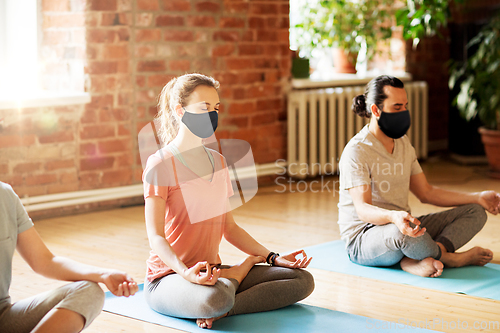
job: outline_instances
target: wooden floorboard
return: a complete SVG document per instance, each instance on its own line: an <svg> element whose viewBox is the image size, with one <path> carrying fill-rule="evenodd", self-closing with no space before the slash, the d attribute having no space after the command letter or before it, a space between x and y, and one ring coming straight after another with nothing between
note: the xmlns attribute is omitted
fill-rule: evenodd
<svg viewBox="0 0 500 333"><path fill-rule="evenodd" d="M492 332L500 330L489 329L477 330L471 329L475 321L486 326L489 322L500 321L500 302L487 299L426 289L316 269L310 269L315 278L316 289L303 303L387 321L413 323L423 322L434 323L434 329L446 332L468 331L450 328L453 324L467 322L471 331ZM36 227L49 248L56 254L66 256L85 263L125 270L139 282L144 280L149 247L145 229L143 207L138 206L99 212L35 221ZM284 186L261 187L256 197L233 212L237 223L271 250L282 253L298 248L338 239L337 211L338 195L330 185L330 191L321 190L321 186L316 184L306 192L281 192ZM445 161L432 159L423 164L429 182L448 189L471 191L493 189L500 192L500 181L488 178L484 167L459 166ZM13 281L10 292L14 301L64 284L64 282L50 280L34 274L16 252L13 265ZM168 328L103 312L85 332L180 332ZM488 214L488 222L484 228L464 249L477 245L490 248L494 253L494 260L500 263L500 217ZM228 264L235 263L244 258L244 254L223 240L220 249L223 262ZM444 210L430 205L420 204L415 197L410 196L410 203L414 216ZM448 328L436 322L436 318L443 322L448 322ZM336 176L323 179L337 181Z"/></svg>

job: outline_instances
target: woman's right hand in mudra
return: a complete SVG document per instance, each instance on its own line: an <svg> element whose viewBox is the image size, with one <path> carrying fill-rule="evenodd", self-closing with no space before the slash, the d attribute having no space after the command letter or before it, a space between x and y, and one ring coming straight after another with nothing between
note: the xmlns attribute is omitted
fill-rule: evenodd
<svg viewBox="0 0 500 333"><path fill-rule="evenodd" d="M206 262L199 262L193 266L185 270L183 276L185 279L193 283L203 285L215 285L215 284L220 276L220 270L216 267L210 268L210 263ZM206 271L202 272L203 268Z"/></svg>

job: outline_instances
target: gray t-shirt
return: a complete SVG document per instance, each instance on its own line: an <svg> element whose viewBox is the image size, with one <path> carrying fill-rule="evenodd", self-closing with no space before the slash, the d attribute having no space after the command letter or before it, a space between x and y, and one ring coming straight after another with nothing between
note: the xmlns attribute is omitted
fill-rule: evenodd
<svg viewBox="0 0 500 333"><path fill-rule="evenodd" d="M368 124L352 138L344 149L339 164L340 175L339 212L339 223L341 238L348 246L356 237L363 228L369 224L360 220L348 190L351 188L363 185L371 185L372 199L372 205L385 209L411 212L408 202L410 176L423 172L418 162L415 151L406 135L401 138L394 140L394 149L391 155L381 143L369 130Z"/></svg>
<svg viewBox="0 0 500 333"><path fill-rule="evenodd" d="M27 230L33 226L32 222L22 204L19 198L10 185L0 182L0 308L3 308L6 304L10 303L10 298L8 293L11 281L12 271L12 260L17 241L17 235Z"/></svg>

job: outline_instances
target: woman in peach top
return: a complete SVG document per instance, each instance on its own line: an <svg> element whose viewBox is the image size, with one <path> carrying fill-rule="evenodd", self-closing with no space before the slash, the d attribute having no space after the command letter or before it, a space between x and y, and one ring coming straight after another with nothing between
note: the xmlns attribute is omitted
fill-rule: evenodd
<svg viewBox="0 0 500 333"><path fill-rule="evenodd" d="M143 176L145 196L145 212L147 232L152 251L147 262L147 276L144 290L147 302L157 312L176 317L197 319L198 327L211 328L214 320L231 315L272 310L292 304L307 297L315 287L312 275L304 270L311 260L302 249L284 256L271 252L235 223L229 208L228 199L233 193L225 158L219 153L204 146L202 140L211 136L217 127L219 105L218 82L212 78L201 74L186 74L170 81L161 92L157 119L161 124L159 134L163 142L168 144L149 157ZM240 264L232 266L222 265L218 252L222 237L249 256ZM271 265L255 265L266 262ZM301 253L303 258L296 258Z"/></svg>

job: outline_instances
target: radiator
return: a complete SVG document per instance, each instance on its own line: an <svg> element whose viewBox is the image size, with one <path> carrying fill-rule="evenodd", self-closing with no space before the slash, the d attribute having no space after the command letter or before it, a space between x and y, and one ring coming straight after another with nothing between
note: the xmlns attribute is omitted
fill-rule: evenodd
<svg viewBox="0 0 500 333"><path fill-rule="evenodd" d="M336 173L339 159L347 142L368 123L370 119L359 117L353 113L351 107L353 98L357 95L364 93L364 86L351 86L322 89L292 90L288 96L288 154L287 158L289 175L298 178ZM405 83L412 123L407 135L416 151L417 157L424 160L427 156L428 100L428 88L426 82L417 81Z"/></svg>

